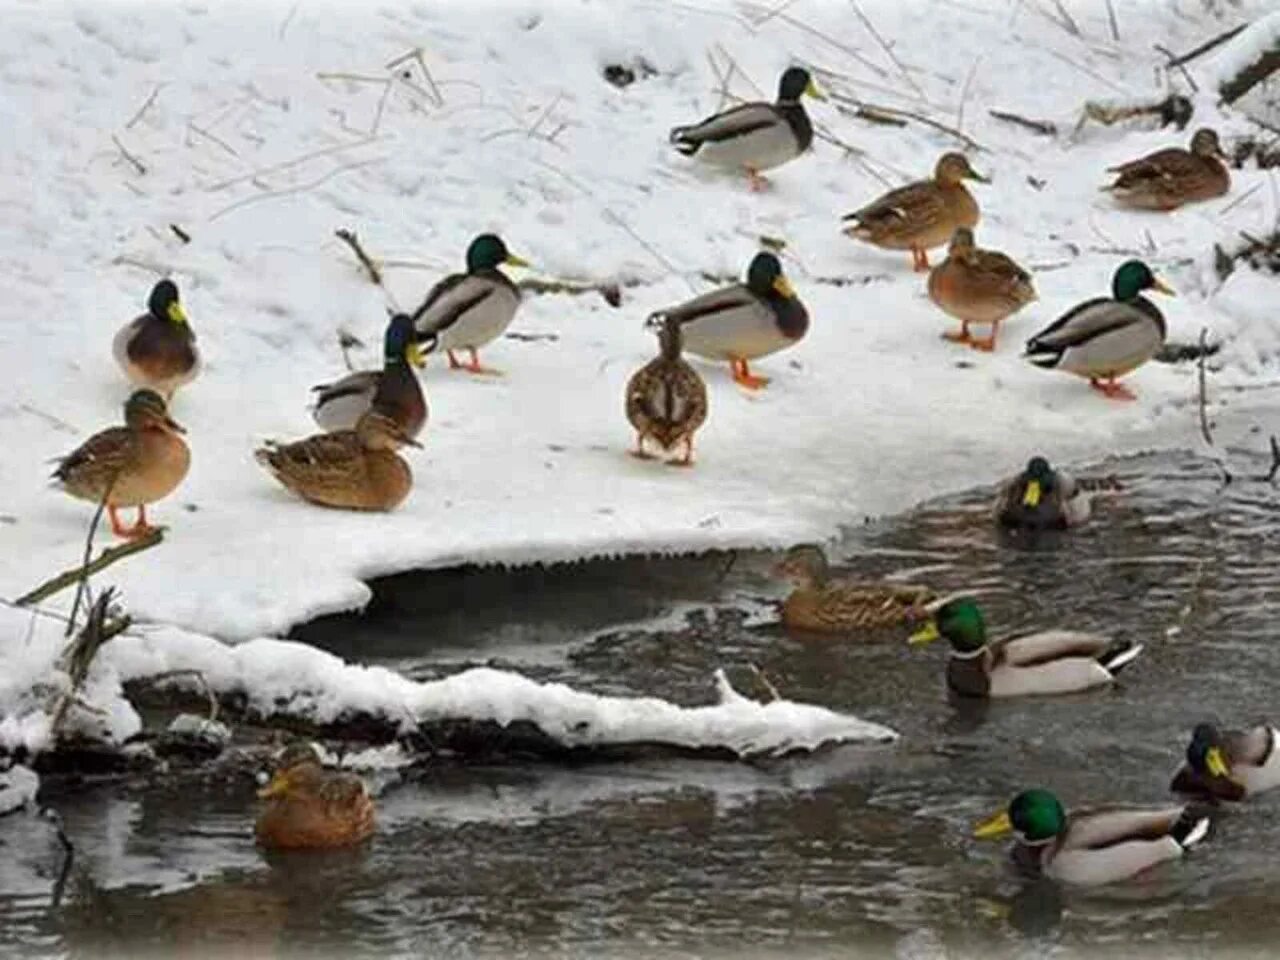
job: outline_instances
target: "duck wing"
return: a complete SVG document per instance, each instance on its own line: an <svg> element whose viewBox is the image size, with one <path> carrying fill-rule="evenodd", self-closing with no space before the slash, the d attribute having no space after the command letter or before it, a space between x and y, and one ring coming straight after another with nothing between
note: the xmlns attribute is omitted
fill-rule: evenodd
<svg viewBox="0 0 1280 960"><path fill-rule="evenodd" d="M413 314L414 325L419 334L439 333L455 324L461 317L494 294L495 288L491 282L471 274L455 274L443 279L429 292L425 301Z"/></svg>
<svg viewBox="0 0 1280 960"><path fill-rule="evenodd" d="M1139 182L1165 178L1177 178L1188 175L1196 175L1203 169L1200 161L1190 152L1180 148L1167 148L1108 169L1118 175L1114 187L1127 188Z"/></svg>
<svg viewBox="0 0 1280 960"><path fill-rule="evenodd" d="M683 154L692 155L704 143L725 141L740 137L786 122L774 104L753 101L713 115L695 124L675 127L670 132L669 139Z"/></svg>
<svg viewBox="0 0 1280 960"><path fill-rule="evenodd" d="M1144 314L1128 304L1109 298L1096 298L1084 302L1074 307L1048 327L1035 335L1026 342L1028 351L1039 349L1061 351L1084 344L1102 335L1128 326L1143 318Z"/></svg>
<svg viewBox="0 0 1280 960"><path fill-rule="evenodd" d="M136 456L135 437L129 429L124 427L112 427L95 434L75 450L61 458L52 476L59 481L65 482L72 478L83 479L104 479L116 476L132 464Z"/></svg>
<svg viewBox="0 0 1280 960"><path fill-rule="evenodd" d="M944 198L931 181L920 181L890 191L869 204L843 217L843 221L853 221L866 227L885 229L916 222L932 222L944 216L947 211Z"/></svg>
<svg viewBox="0 0 1280 960"><path fill-rule="evenodd" d="M1063 630L1049 630L1009 639L998 646L1003 662L1015 667L1026 667L1040 665L1070 657L1095 657L1104 652L1111 646L1111 640L1104 636L1083 632Z"/></svg>
<svg viewBox="0 0 1280 960"><path fill-rule="evenodd" d="M731 311L762 306L760 299L744 285L736 284L705 293L678 305L657 311L653 316L665 319L672 319L682 326L695 320Z"/></svg>

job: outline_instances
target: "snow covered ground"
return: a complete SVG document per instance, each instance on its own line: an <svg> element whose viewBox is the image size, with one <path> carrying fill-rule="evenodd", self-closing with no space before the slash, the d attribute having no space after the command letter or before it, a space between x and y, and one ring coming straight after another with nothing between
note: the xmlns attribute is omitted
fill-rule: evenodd
<svg viewBox="0 0 1280 960"><path fill-rule="evenodd" d="M828 538L842 524L1005 474L1038 449L1061 461L1196 440L1194 369L1150 364L1133 378L1138 404L1110 404L1072 378L1035 369L1019 358L1021 341L1080 299L1105 293L1117 262L1140 250L1181 292L1165 305L1172 338L1193 340L1203 326L1225 342L1215 388L1251 387L1269 380L1279 338L1272 283L1241 272L1219 290L1210 265L1212 243L1276 220L1276 186L1257 170L1236 172L1230 196L1167 216L1120 212L1099 189L1106 166L1189 137L1190 131L1087 127L1076 142L1038 137L987 116L989 106L1072 126L1083 99L1161 98L1155 42L1181 52L1226 27L1194 0L1118 4L1120 43L1112 41L1102 0L1066 2L1079 36L1045 3L996 1L861 3L893 59L844 1L802 0L779 7L659 0L481 3L109 3L14 0L0 42L0 234L6 298L0 312L0 594L10 598L78 558L91 508L48 489L46 462L117 419L128 388L110 355L110 339L163 273L178 280L208 364L200 380L178 394L173 413L189 430L194 464L182 488L153 512L169 529L165 544L110 571L134 616L236 641L274 634L317 614L360 606L369 576L468 561L514 562ZM828 142L772 175L773 190L756 196L738 179L698 171L665 144L670 125L700 118L719 106L708 56L735 58L734 93L772 95L781 69L797 60L819 68L818 83L873 102L924 113L981 144L970 156L995 182L975 188L984 211L977 237L1035 269L1041 300L1009 324L995 356L976 355L938 339L946 325L903 256L863 247L839 235L839 216L891 185L925 174L956 138L921 124L881 127L815 103L809 113L827 132L867 153L859 163ZM251 458L260 440L310 434L307 388L342 372L335 332L348 329L369 345L356 359L374 366L388 303L413 304L444 271L458 268L470 237L495 228L542 276L627 283L620 310L593 296L530 296L512 330L546 339L500 341L484 358L507 372L500 380L450 373L436 360L423 378L432 412L422 451L408 451L417 486L398 513L376 517L324 511L289 498ZM775 382L759 396L737 389L723 369L704 366L713 406L692 472L632 461L620 397L625 378L655 350L641 323L649 312L707 287L700 273L740 274L763 233L787 239L787 268L814 321L802 345L759 365ZM370 283L333 233L353 227L376 257L413 263L386 269L390 296ZM658 71L620 90L601 79L604 65L642 58ZM1217 124L1228 143L1247 126L1201 97L1194 122ZM413 61L384 65L421 46L430 78ZM1246 2L1225 15L1238 19L1267 5ZM818 282L825 277L867 278L846 287ZM1213 76L1212 57L1190 69Z"/></svg>

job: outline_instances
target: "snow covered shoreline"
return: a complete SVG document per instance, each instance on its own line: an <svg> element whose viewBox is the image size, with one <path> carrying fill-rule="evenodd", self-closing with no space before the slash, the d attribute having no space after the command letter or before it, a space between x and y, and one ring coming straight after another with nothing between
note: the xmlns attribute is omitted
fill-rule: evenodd
<svg viewBox="0 0 1280 960"><path fill-rule="evenodd" d="M3 518L0 595L11 598L78 558L90 509L47 489L44 462L117 419L127 388L110 358L111 334L140 309L160 270L174 273L208 362L201 379L178 395L173 415L189 429L194 468L181 489L153 512L169 529L165 544L110 571L135 617L237 641L282 633L295 623L367 602L366 579L409 569L790 543L833 536L841 525L1001 476L1037 450L1063 461L1195 442L1194 370L1151 364L1134 376L1138 404L1107 404L1073 379L1033 369L1018 357L1022 339L1078 300L1104 292L1123 250L1140 250L1181 292L1167 310L1171 337L1192 341L1203 325L1225 343L1214 385L1247 386L1267 380L1279 337L1264 281L1241 270L1219 290L1210 266L1212 242L1275 217L1263 172L1237 171L1229 197L1164 217L1116 211L1097 189L1107 165L1186 138L1190 131L1087 128L1076 144L1036 137L987 116L987 105L1070 125L1084 97L1163 95L1106 40L1104 3L1077 4L1084 40L1009 3L933 5L923 29L912 4L868 4L911 76L908 84L843 4L807 0L758 28L744 6L670 7L660 3L417 5L374 12L334 3L18 5L1 44L0 117L14 138L0 195L11 302L0 317ZM666 129L717 107L706 53L720 44L765 92L793 59L847 75L868 98L947 117L985 147L972 158L995 182L980 190L979 240L1036 268L1041 300L1009 324L995 356L972 355L938 339L946 324L903 257L857 245L838 235L838 215L905 177L923 175L955 139L932 128L872 126L817 104L814 119L869 155L874 175L827 143L773 175L771 192L752 196L737 179L702 174L669 153ZM350 330L370 346L355 359L373 366L388 299L361 274L332 231L354 227L375 256L414 263L386 270L393 299L406 305L459 260L472 234L495 228L544 275L635 282L616 311L593 296L529 296L513 330L546 339L500 341L485 358L508 373L500 380L469 378L433 365L423 377L432 415L421 451L409 452L417 487L397 514L370 517L322 511L290 499L251 460L256 442L309 434L308 388L341 371L335 331ZM801 346L760 364L775 383L758 397L737 390L724 370L703 365L713 397L696 469L682 472L629 460L620 393L628 374L654 352L641 323L648 312L706 287L700 273L740 274L762 233L788 239L787 269L815 322ZM1214 21L1180 16L1171 0L1122 21L1124 52L1156 63L1152 42L1183 50L1213 31ZM659 71L620 91L601 79L603 65L642 57ZM421 45L440 99L416 73L404 83L382 65ZM1215 123L1227 140L1245 124L1200 99L1194 124ZM875 277L847 287L816 283L813 277Z"/></svg>

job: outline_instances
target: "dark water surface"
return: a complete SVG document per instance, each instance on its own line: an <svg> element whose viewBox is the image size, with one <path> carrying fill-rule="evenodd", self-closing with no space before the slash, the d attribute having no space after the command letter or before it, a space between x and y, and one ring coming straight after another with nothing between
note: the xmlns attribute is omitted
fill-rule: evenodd
<svg viewBox="0 0 1280 960"><path fill-rule="evenodd" d="M949 702L942 684L944 651L908 649L901 631L854 639L789 635L768 620L767 556L598 564L508 576L477 571L393 580L369 620L331 619L301 631L306 638L346 657L384 663L426 677L485 662L598 691L653 694L684 703L708 703L717 666L750 693L754 662L789 699L815 702L890 725L904 735L892 748L840 748L817 757L742 764L700 762L440 771L383 790L379 833L367 851L265 858L251 845L252 794L238 787L96 791L58 805L80 850L61 908L48 906L58 851L44 823L22 816L0 820L0 955L134 955L152 953L330 956L901 956L1272 956L1280 947L1280 795L1228 814L1195 855L1125 887L1085 894L1027 887L1004 870L1002 848L969 840L970 827L1026 785L1052 786L1067 804L1112 801L1163 802L1187 732L1202 717L1236 723L1276 717L1279 525L1273 488L1259 482L1219 487L1215 467L1189 457L1160 456L1107 463L1129 489L1099 506L1099 520L1078 534L1033 544L1003 542L987 522L985 493L955 498L849 534L841 549L858 573L906 575L942 590L981 590L994 632L1055 626L1104 631L1148 645L1118 688L1091 695L972 708Z"/></svg>

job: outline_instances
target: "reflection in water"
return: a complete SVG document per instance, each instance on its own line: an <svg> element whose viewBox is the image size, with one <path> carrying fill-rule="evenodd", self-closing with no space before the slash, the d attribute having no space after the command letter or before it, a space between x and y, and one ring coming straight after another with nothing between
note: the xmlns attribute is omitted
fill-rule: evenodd
<svg viewBox="0 0 1280 960"><path fill-rule="evenodd" d="M927 506L904 517L850 532L841 552L856 574L918 580L940 591L980 591L993 634L1051 627L1094 630L1145 643L1148 649L1112 690L1050 700L976 704L947 694L944 651L908 649L905 629L854 637L793 635L740 613L779 591L763 577L772 558L743 554L726 574L724 557L655 565L597 565L505 581L490 574L451 574L443 602L429 579L405 579L379 616L367 621L331 619L308 635L343 654L432 673L494 656L536 674L600 691L652 693L682 702L705 702L708 675L723 665L746 690L753 663L788 697L845 709L903 732L900 745L755 764L655 763L585 768L423 769L380 794L379 832L364 850L265 858L252 846L252 790L97 792L59 804L81 852L62 909L48 908L59 848L41 820L0 820L0 949L47 955L166 952L175 944L228 955L441 956L762 956L1013 957L1036 956L1269 956L1280 935L1280 799L1267 797L1222 817L1214 837L1190 856L1131 885L1081 894L1015 877L1000 846L970 841L971 825L1025 786L1051 786L1068 806L1111 801L1162 803L1191 725L1204 716L1243 723L1274 708L1279 530L1270 487L1239 484L1220 490L1215 469L1188 457L1150 457L1112 465L1129 489L1098 507L1096 522L1075 534L1009 538L992 528L981 493Z"/></svg>

